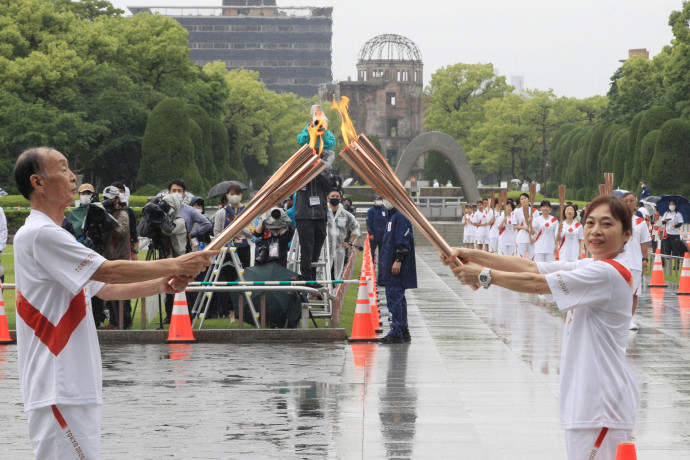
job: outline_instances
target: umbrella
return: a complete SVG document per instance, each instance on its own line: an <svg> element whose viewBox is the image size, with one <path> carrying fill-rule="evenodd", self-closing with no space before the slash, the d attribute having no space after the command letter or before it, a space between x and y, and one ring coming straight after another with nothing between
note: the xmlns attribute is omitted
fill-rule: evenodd
<svg viewBox="0 0 690 460"><path fill-rule="evenodd" d="M612 195L616 197L621 198L627 194L630 193L629 191L621 189L616 189L612 191Z"/></svg>
<svg viewBox="0 0 690 460"><path fill-rule="evenodd" d="M244 184L240 182L232 180L227 180L229 181L224 181L213 186L208 192L207 199L216 198L214 197L224 196L227 192L228 187L231 185L238 185L242 190L246 190L248 187Z"/></svg>
<svg viewBox="0 0 690 460"><path fill-rule="evenodd" d="M292 328L297 327L301 316L302 295L296 292L276 291L267 291L263 294L258 291L251 294L255 310L260 314L261 295L266 295L266 325L270 328ZM245 268L244 273L245 281L288 281L297 279L299 274L286 268L276 262L272 262L267 264ZM249 309L245 301L244 312L244 321L250 325L254 325ZM231 292L232 301L238 317L239 293Z"/></svg>
<svg viewBox="0 0 690 460"><path fill-rule="evenodd" d="M351 185L353 183L354 179L352 178L348 178L343 182L342 187L347 187Z"/></svg>
<svg viewBox="0 0 690 460"><path fill-rule="evenodd" d="M676 202L677 207L676 211L680 213L683 217L684 222L690 222L690 201L684 197L679 195L664 195L657 201L656 206L659 213L662 217L664 213L668 210L669 202L672 201Z"/></svg>
<svg viewBox="0 0 690 460"><path fill-rule="evenodd" d="M4 189L0 188L0 197L5 196L9 195L8 194Z"/></svg>
<svg viewBox="0 0 690 460"><path fill-rule="evenodd" d="M513 179L509 182L520 184L522 181L518 179Z"/></svg>

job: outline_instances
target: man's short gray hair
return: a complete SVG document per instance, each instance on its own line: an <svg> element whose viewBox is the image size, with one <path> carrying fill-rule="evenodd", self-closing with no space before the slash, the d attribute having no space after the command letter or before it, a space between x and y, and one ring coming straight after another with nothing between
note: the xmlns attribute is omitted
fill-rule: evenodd
<svg viewBox="0 0 690 460"><path fill-rule="evenodd" d="M50 177L43 163L44 155L55 149L45 146L30 148L21 153L16 161L14 169L14 174L17 185L20 192L26 199L30 199L31 194L35 191L31 183L31 176L37 174L45 179L49 179Z"/></svg>

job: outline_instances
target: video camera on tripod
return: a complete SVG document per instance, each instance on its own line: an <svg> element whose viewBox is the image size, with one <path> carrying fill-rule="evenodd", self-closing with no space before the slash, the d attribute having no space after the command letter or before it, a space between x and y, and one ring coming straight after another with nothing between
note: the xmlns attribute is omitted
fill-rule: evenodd
<svg viewBox="0 0 690 460"><path fill-rule="evenodd" d="M172 251L172 247L169 235L172 233L174 226L173 222L169 215L170 208L170 204L161 197L155 197L149 199L147 203L142 210L142 216L137 226L137 230L140 236L150 238L155 249L158 250L161 257L165 257Z"/></svg>
<svg viewBox="0 0 690 460"><path fill-rule="evenodd" d="M104 248L104 235L112 231L118 226L118 222L111 214L113 207L111 200L98 201L98 195L94 194L91 201L88 206L83 224L84 233L87 241L86 245L98 253L102 253Z"/></svg>

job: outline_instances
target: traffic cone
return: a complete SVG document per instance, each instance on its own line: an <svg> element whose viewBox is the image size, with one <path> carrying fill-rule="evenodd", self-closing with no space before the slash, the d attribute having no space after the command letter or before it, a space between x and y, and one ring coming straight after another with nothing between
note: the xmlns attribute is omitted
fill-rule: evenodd
<svg viewBox="0 0 690 460"><path fill-rule="evenodd" d="M663 271L660 250L658 247L656 250L650 282L649 287L667 287L664 277L664 273Z"/></svg>
<svg viewBox="0 0 690 460"><path fill-rule="evenodd" d="M16 342L10 337L8 325L5 308L4 301L2 295L1 286L0 289L0 344L12 344Z"/></svg>
<svg viewBox="0 0 690 460"><path fill-rule="evenodd" d="M678 288L677 295L690 295L690 254L687 252L685 252Z"/></svg>
<svg viewBox="0 0 690 460"><path fill-rule="evenodd" d="M194 343L198 341L193 336L185 292L180 292L175 294L175 295L168 339L167 338L166 343Z"/></svg>
<svg viewBox="0 0 690 460"><path fill-rule="evenodd" d="M637 460L636 452L634 443L619 443L617 449L616 460Z"/></svg>
<svg viewBox="0 0 690 460"><path fill-rule="evenodd" d="M368 289L367 282L360 280L359 286L355 313L353 321L352 333L348 341L351 342L377 341L377 336L372 325L370 302L368 294Z"/></svg>
<svg viewBox="0 0 690 460"><path fill-rule="evenodd" d="M372 274L372 269L370 264L369 269L366 278L367 279L368 293L370 302L370 306L372 325L376 333L380 333L384 331L381 328L381 324L379 314L379 310L376 297L375 287Z"/></svg>

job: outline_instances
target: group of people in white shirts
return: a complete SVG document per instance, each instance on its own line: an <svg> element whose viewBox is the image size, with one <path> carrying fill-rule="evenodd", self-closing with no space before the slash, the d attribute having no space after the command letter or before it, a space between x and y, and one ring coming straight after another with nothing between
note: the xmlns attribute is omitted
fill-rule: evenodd
<svg viewBox="0 0 690 460"><path fill-rule="evenodd" d="M502 255L515 255L540 262L555 261L558 250L559 260L568 261L575 261L582 258L584 234L582 225L576 220L577 210L574 204L567 204L564 208L564 220L559 222L557 218L550 215L551 205L548 200L543 200L538 208L529 204L529 194L522 193L517 204L509 198L501 210L501 205L498 199L494 199L491 207L488 200L478 201L476 211L468 206L462 221L464 228L463 242L467 248L475 248Z"/></svg>

